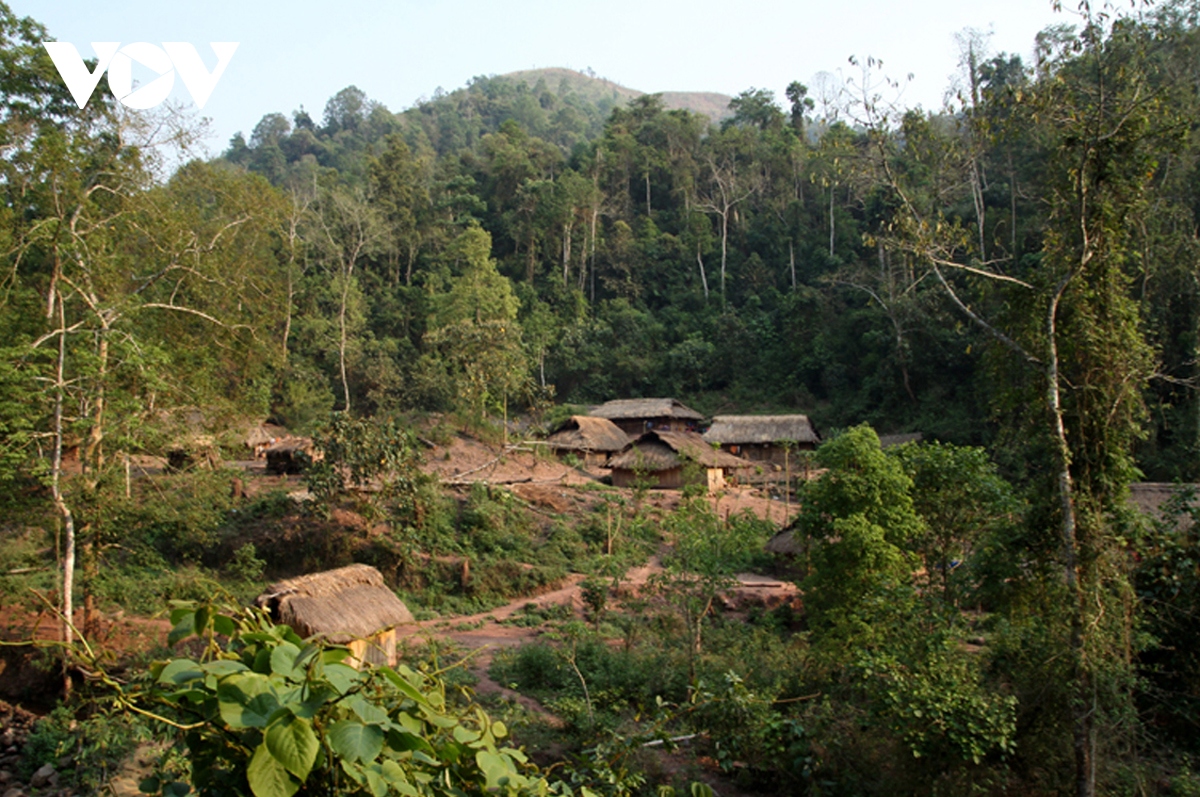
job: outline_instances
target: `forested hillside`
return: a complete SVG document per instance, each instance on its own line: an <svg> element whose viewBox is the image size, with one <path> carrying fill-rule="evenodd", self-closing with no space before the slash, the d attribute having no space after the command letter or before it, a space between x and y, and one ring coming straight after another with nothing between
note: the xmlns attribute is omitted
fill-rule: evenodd
<svg viewBox="0 0 1200 797"><path fill-rule="evenodd" d="M0 4L0 351L0 598L31 588L22 612L61 619L63 680L106 706L160 720L192 757L180 770L199 793L290 797L318 777L329 793L482 793L639 794L680 779L650 777L649 749L686 737L738 789L809 794L1197 793L1200 608L1194 492L1136 513L1130 483L1198 481L1200 467L1200 4L1177 0L1123 14L1082 4L1080 25L1044 30L1031 64L965 37L958 99L938 111L893 105L897 86L874 60L853 63L853 80L817 93L794 81L782 99L752 87L730 99L649 95L562 69L481 78L395 113L349 85L319 114L270 112L215 158L170 165L198 131L172 112L130 113L102 89L79 110L40 43L52 34ZM505 725L451 706L435 644L423 671L345 672L340 656L238 607L265 579L353 561L372 564L430 621L524 598L577 577L590 624L529 608L521 622L550 624L555 636L496 658L494 677L553 708L559 726L504 704L528 744L561 753L553 786L504 745ZM775 503L757 516L733 513L699 488L655 502L640 473L628 490L556 460L551 494L524 498L513 488L551 460L534 438L578 404L670 395L705 413L808 413L826 442L779 478L787 535L765 554ZM157 665L140 693L95 648L72 644L100 604L133 613L174 598L172 642L194 633L205 653ZM251 494L241 472L189 470L187 455L229 447L234 431L268 420L317 439L296 462L309 470ZM800 585L799 603L744 612L724 597L751 568ZM133 475L132 458L183 452L175 470ZM527 455L529 475L488 483L478 473ZM467 440L494 444L477 468L450 462ZM883 450L877 432L920 432L925 441ZM66 755L74 726L63 721L45 759ZM621 592L621 578L641 566L646 593ZM85 600L82 628L72 625L76 570ZM156 779L150 792L186 794Z"/></svg>
<svg viewBox="0 0 1200 797"><path fill-rule="evenodd" d="M305 335L336 275L353 271L358 315L347 339L349 400L367 411L449 408L434 386L446 380L430 344L431 305L458 275L446 252L460 232L475 224L491 236L491 256L516 295L530 390L552 387L559 401L592 402L623 396L679 394L705 409L801 408L830 428L866 420L887 431L917 431L954 442L988 442L997 433L995 396L1013 383L1002 362L985 360L989 338L950 298L948 287L997 301L986 288L1018 284L985 278L979 270L1015 277L1044 257L1057 178L1075 168L1062 141L1061 120L1039 109L1048 80L1060 81L1073 58L1068 34L1048 32L1037 70L1008 55L971 56L962 104L938 113L905 112L887 105L887 84L868 65L819 116L803 85L793 84L783 109L767 91L749 89L733 100L721 124L644 95L616 107L616 87L547 73L531 86L524 76L484 78L397 115L349 87L330 100L319 123L303 112L265 115L246 142L236 137L222 159L268 179L301 215L289 260L299 265L293 306L302 322L291 341L290 382L315 385L323 409L347 403L334 351ZM1136 143L1157 166L1137 203L1140 231L1122 248L1137 260L1138 304L1165 377L1147 386L1153 421L1140 462L1156 478L1189 478L1197 431L1192 395L1174 380L1190 378L1195 321L1188 311L1187 238L1175 217L1192 205L1189 148L1181 128L1161 125ZM1186 64L1183 41L1156 22L1153 69L1138 77L1167 93ZM277 394L275 411L295 422L310 411ZM931 244L952 266L945 286L931 267ZM329 237L354 217L357 243ZM936 244L908 224L917 220L939 230ZM353 264L330 255L330 246L353 252Z"/></svg>

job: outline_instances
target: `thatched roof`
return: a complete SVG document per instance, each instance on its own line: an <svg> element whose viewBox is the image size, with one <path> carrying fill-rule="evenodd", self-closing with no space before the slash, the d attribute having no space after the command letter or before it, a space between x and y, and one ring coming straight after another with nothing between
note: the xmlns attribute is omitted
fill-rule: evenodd
<svg viewBox="0 0 1200 797"><path fill-rule="evenodd" d="M591 410L590 416L612 419L676 418L686 420L703 420L704 416L673 398L645 398L643 399L620 399L610 401Z"/></svg>
<svg viewBox="0 0 1200 797"><path fill-rule="evenodd" d="M613 469L630 470L642 469L652 473L671 469L690 461L699 463L706 467L729 469L752 467L752 463L712 447L698 434L691 432L658 430L646 432L623 451L609 460L608 466Z"/></svg>
<svg viewBox="0 0 1200 797"><path fill-rule="evenodd" d="M278 440L265 450L268 455L275 454L294 454L298 452L311 453L314 447L312 439L308 437L291 436L287 436Z"/></svg>
<svg viewBox="0 0 1200 797"><path fill-rule="evenodd" d="M252 426L247 432L244 441L244 445L249 448L253 448L257 446L271 444L275 441L290 436L286 428L274 424L265 423Z"/></svg>
<svg viewBox="0 0 1200 797"><path fill-rule="evenodd" d="M773 415L751 416L720 415L714 417L712 425L703 436L707 442L725 444L738 444L775 443L787 440L805 444L819 444L820 437L815 427L806 415L795 414L793 415Z"/></svg>
<svg viewBox="0 0 1200 797"><path fill-rule="evenodd" d="M560 450L610 453L619 451L630 443L630 437L618 427L606 418L584 416L572 416L544 441L548 447Z"/></svg>
<svg viewBox="0 0 1200 797"><path fill-rule="evenodd" d="M186 433L175 438L168 445L168 450L191 451L200 451L217 448L215 439L212 435L203 433L194 432L192 433Z"/></svg>
<svg viewBox="0 0 1200 797"><path fill-rule="evenodd" d="M1170 483L1161 483L1149 482L1130 484L1130 490L1129 501L1153 520L1164 520L1162 508L1166 501L1187 488L1197 490L1200 486L1196 485L1185 485ZM1181 525L1186 528L1191 526L1190 519L1184 517ZM1199 501L1193 500L1191 504L1194 508Z"/></svg>
<svg viewBox="0 0 1200 797"><path fill-rule="evenodd" d="M413 616L404 604L385 584L379 570L363 564L354 565L302 576L273 584L255 600L256 605L269 610L276 621L290 626L302 637L320 635L342 644L354 638L368 637L394 626L415 621Z"/></svg>
<svg viewBox="0 0 1200 797"><path fill-rule="evenodd" d="M782 555L797 556L803 554L803 549L797 537L797 530L794 525L786 528L773 535L764 547L767 552Z"/></svg>

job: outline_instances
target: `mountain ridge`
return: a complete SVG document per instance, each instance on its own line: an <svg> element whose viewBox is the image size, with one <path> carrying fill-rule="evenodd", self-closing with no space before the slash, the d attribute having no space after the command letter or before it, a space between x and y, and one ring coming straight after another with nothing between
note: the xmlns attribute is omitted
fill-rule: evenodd
<svg viewBox="0 0 1200 797"><path fill-rule="evenodd" d="M564 67L547 67L509 72L492 77L519 83L523 82L533 88L541 80L545 81L547 89L561 94L565 88L593 101L603 98L610 98L623 105L636 98L648 94L659 94L666 108L674 110L686 110L707 116L715 123L730 115L728 105L733 97L717 92L678 91L646 92L625 86L605 78L587 74Z"/></svg>

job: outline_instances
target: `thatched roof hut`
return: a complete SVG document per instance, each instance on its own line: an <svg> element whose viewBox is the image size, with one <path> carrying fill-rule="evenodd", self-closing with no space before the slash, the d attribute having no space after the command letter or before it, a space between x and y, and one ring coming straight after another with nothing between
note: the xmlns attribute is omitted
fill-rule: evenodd
<svg viewBox="0 0 1200 797"><path fill-rule="evenodd" d="M268 473L281 474L293 474L300 473L307 459L317 460L321 459L321 452L316 450L313 440L308 437L288 436L278 440L265 449L264 455L267 461L266 469Z"/></svg>
<svg viewBox="0 0 1200 797"><path fill-rule="evenodd" d="M1163 505L1169 500L1178 496L1184 491L1190 489L1196 492L1197 497L1190 501L1189 505L1194 508L1200 505L1200 485L1192 485L1152 482L1130 484L1129 502L1150 518L1157 521L1164 520ZM1185 515L1180 519L1182 527L1189 528L1192 524L1190 518Z"/></svg>
<svg viewBox="0 0 1200 797"><path fill-rule="evenodd" d="M693 429L697 423L704 420L703 415L672 398L642 398L613 400L592 409L589 414L594 417L609 419L628 434L637 435L649 430L674 430L681 431Z"/></svg>
<svg viewBox="0 0 1200 797"><path fill-rule="evenodd" d="M820 443L820 436L811 420L804 414L768 415L755 416L723 415L715 416L709 429L703 436L709 443L732 444L758 444L788 441L815 446Z"/></svg>
<svg viewBox="0 0 1200 797"><path fill-rule="evenodd" d="M726 452L751 460L784 463L788 450L784 443L790 441L793 449L812 450L820 443L820 436L815 426L807 416L802 414L786 415L741 416L723 415L714 417L712 425L703 436L707 442L719 444Z"/></svg>
<svg viewBox="0 0 1200 797"><path fill-rule="evenodd" d="M221 464L220 452L212 435L198 433L184 434L172 441L167 450L167 465L169 470L178 471L198 468L216 470Z"/></svg>
<svg viewBox="0 0 1200 797"><path fill-rule="evenodd" d="M386 584L378 570L362 563L306 575L273 584L255 600L256 605L268 611L276 622L287 624L300 636L306 638L318 636L350 647L356 659L372 663L395 664L395 626L415 622L412 613Z"/></svg>
<svg viewBox="0 0 1200 797"><path fill-rule="evenodd" d="M682 431L657 430L646 432L620 453L610 458L608 464L613 472L614 486L631 486L640 479L645 478L654 486L669 488L681 487L687 482L682 470L689 463L696 463L706 472L709 489L718 489L724 485L724 477L736 470L751 467L751 463L710 446L698 433Z"/></svg>
<svg viewBox="0 0 1200 797"><path fill-rule="evenodd" d="M764 547L766 551L773 554L793 557L802 555L805 551L797 535L799 531L795 525L791 525L774 534Z"/></svg>
<svg viewBox="0 0 1200 797"><path fill-rule="evenodd" d="M610 455L620 451L631 442L630 437L610 420L604 418L573 415L544 441L546 446L560 454L572 453L590 460L602 461Z"/></svg>
<svg viewBox="0 0 1200 797"><path fill-rule="evenodd" d="M248 430L243 441L244 446L252 450L254 458L263 458L267 448L279 441L290 436L286 428L270 423L255 424Z"/></svg>

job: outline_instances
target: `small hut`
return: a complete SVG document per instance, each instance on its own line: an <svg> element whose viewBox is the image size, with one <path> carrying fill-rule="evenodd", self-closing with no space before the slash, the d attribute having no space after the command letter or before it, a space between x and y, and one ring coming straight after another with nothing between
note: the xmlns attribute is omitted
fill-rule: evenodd
<svg viewBox="0 0 1200 797"><path fill-rule="evenodd" d="M321 459L321 453L316 451L312 438L289 436L277 441L265 449L266 467L267 473L280 475L300 473L308 462Z"/></svg>
<svg viewBox="0 0 1200 797"><path fill-rule="evenodd" d="M244 440L244 446L251 450L253 459L264 459L266 455L266 450L280 440L290 437L288 431L283 427L268 423L262 423L254 426L249 429Z"/></svg>
<svg viewBox="0 0 1200 797"><path fill-rule="evenodd" d="M1187 504L1190 509L1194 510L1200 506L1200 485L1152 482L1129 484L1129 503L1153 521L1163 521L1168 519L1164 505L1173 499L1181 504L1186 491L1192 491ZM1191 517L1185 514L1178 518L1181 529L1190 529L1193 524Z"/></svg>
<svg viewBox="0 0 1200 797"><path fill-rule="evenodd" d="M640 482L647 482L651 487L676 489L692 483L706 484L710 492L724 487L727 479L738 470L750 467L752 463L709 446L696 432L658 430L645 433L609 461L614 486L631 487ZM689 464L695 467L696 476L689 475Z"/></svg>
<svg viewBox="0 0 1200 797"><path fill-rule="evenodd" d="M730 415L714 416L712 426L702 435L707 442L718 444L725 452L756 462L765 462L782 466L788 462L789 451L812 451L820 444L820 436L815 426L807 416L802 414L787 415L740 416Z"/></svg>
<svg viewBox="0 0 1200 797"><path fill-rule="evenodd" d="M571 416L567 421L560 425L556 431L545 440L545 445L561 457L570 454L575 456L588 465L603 465L608 457L624 449L631 441L629 436L611 421L604 418L584 416Z"/></svg>
<svg viewBox="0 0 1200 797"><path fill-rule="evenodd" d="M219 450L213 437L205 434L187 434L172 442L167 451L167 468L172 471L182 471L200 468L214 470L220 466L221 459Z"/></svg>
<svg viewBox="0 0 1200 797"><path fill-rule="evenodd" d="M695 431L698 423L704 420L704 416L673 398L646 398L644 399L622 399L610 401L591 410L589 414L593 417L608 419L626 433L635 437L647 431Z"/></svg>
<svg viewBox="0 0 1200 797"><path fill-rule="evenodd" d="M353 655L353 665L362 663L394 665L396 661L396 626L414 622L413 616L406 606L385 584L379 570L363 564L354 565L302 576L273 584L255 600L256 605L266 610L276 622L288 625L302 638L318 637L349 647Z"/></svg>

